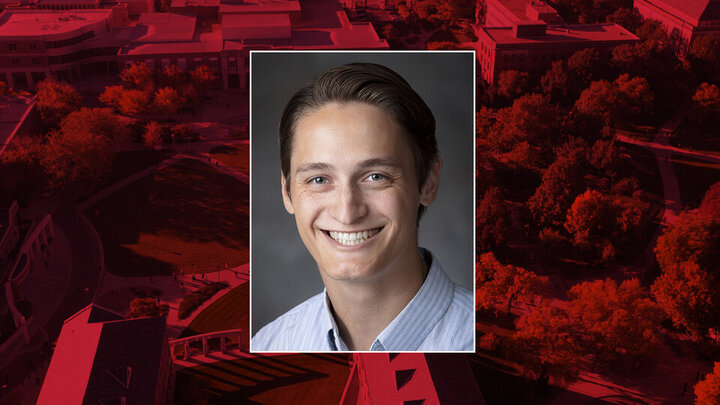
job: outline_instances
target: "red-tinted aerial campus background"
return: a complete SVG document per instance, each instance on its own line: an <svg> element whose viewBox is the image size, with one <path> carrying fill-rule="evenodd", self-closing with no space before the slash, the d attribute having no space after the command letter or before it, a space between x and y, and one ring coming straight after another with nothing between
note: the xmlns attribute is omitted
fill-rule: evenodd
<svg viewBox="0 0 720 405"><path fill-rule="evenodd" d="M604 403L719 403L720 391L719 341L720 337L720 138L717 131L720 103L720 2L713 0L559 0L547 3L526 0L324 1L126 1L2 0L0 19L0 261L0 402L7 403L240 403ZM248 52L253 49L458 49L477 51L477 350L476 354L260 355L247 354L248 296Z"/></svg>

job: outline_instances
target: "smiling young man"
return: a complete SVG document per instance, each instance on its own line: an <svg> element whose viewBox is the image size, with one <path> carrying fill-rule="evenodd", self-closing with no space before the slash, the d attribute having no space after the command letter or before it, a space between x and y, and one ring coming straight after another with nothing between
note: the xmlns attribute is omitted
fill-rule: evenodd
<svg viewBox="0 0 720 405"><path fill-rule="evenodd" d="M253 338L253 351L458 351L473 350L473 300L470 291L453 284L431 252L418 247L418 223L426 207L430 206L437 196L442 162L437 151L434 117L427 105L402 77L384 66L366 63L353 63L334 68L322 74L296 92L286 106L280 124L282 195L286 210L294 216L300 237L318 266L326 290L289 311L261 329Z"/></svg>

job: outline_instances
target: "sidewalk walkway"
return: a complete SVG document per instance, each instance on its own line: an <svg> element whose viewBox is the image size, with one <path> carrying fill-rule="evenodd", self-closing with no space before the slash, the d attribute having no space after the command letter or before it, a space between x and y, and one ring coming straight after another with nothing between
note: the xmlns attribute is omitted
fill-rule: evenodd
<svg viewBox="0 0 720 405"><path fill-rule="evenodd" d="M618 141L643 147L650 150L655 153L664 153L673 155L677 155L688 158L692 158L705 161L712 163L720 163L720 156L712 154L695 151L692 151L673 146L668 144L666 136L658 134L653 141L645 141L618 134L616 138Z"/></svg>

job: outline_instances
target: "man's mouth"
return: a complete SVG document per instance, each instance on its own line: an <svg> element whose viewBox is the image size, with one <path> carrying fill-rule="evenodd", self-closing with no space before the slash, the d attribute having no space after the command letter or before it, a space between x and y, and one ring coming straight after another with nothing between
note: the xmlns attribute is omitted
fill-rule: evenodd
<svg viewBox="0 0 720 405"><path fill-rule="evenodd" d="M381 231L382 227L364 231L345 233L347 232L327 231L325 232L333 239L339 243L346 246L351 246L356 245L362 243L371 238Z"/></svg>

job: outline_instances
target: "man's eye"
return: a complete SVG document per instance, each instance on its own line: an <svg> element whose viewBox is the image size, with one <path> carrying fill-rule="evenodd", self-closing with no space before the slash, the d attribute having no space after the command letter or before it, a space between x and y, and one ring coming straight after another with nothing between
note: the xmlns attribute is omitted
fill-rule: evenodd
<svg viewBox="0 0 720 405"><path fill-rule="evenodd" d="M377 173L374 173L370 175L366 178L370 181L379 181L385 179L385 176L381 174Z"/></svg>
<svg viewBox="0 0 720 405"><path fill-rule="evenodd" d="M326 178L322 177L314 177L309 180L309 183L319 185L327 183L328 180Z"/></svg>

